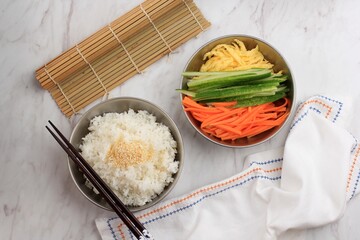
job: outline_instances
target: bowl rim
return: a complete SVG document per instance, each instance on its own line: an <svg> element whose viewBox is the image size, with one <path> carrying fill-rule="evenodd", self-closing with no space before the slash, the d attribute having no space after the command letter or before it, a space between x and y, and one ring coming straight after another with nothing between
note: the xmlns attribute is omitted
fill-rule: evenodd
<svg viewBox="0 0 360 240"><path fill-rule="evenodd" d="M291 77L293 89L293 94L290 109L294 110L296 106L296 83L295 78L293 74L293 71L285 57L272 45L266 41L260 38L251 35L243 34L226 34L228 35L223 35L219 37L214 38L201 45L191 56L183 69L183 73L187 69L190 63L194 58L203 48L212 43L223 39L240 37L243 38L248 38L257 41L261 42L268 46L276 52L283 60L289 70ZM268 141L277 135L290 121L294 116L294 111L291 111L283 123L278 130L268 137L258 142L248 145L241 145L237 146L233 145L229 145L220 141L215 141L206 135L195 126L191 121L188 115L185 111L183 106L182 101L184 94L179 93L181 106L183 111L183 113L190 124L196 131L206 139L211 142L224 147L231 148L249 148L257 146L264 143ZM181 77L180 88L181 90L184 77Z"/></svg>
<svg viewBox="0 0 360 240"><path fill-rule="evenodd" d="M121 97L116 97L109 99L103 101L95 105L83 113L73 128L69 139L71 143L76 131L80 127L80 122L86 119L86 115L94 109L102 105L108 104L110 102L114 102L122 100L133 100L148 104L153 106L174 126L175 134L178 135L178 140L173 139L177 142L177 152L176 154L180 156L179 161L178 171L174 175L174 180L164 188L164 190L159 194L157 199L147 203L143 206L129 207L132 212L142 211L153 206L158 203L166 197L176 185L179 179L184 167L184 145L181 133L178 127L174 121L169 115L169 114L156 104L144 99L136 97L130 97L125 96ZM112 211L114 210L109 207L102 205L94 200L83 191L75 179L74 173L72 170L71 165L73 161L67 155L68 163L68 168L72 179L77 188L86 199L95 205L105 210ZM169 128L169 126L165 125L166 126ZM171 134L174 135L174 133Z"/></svg>

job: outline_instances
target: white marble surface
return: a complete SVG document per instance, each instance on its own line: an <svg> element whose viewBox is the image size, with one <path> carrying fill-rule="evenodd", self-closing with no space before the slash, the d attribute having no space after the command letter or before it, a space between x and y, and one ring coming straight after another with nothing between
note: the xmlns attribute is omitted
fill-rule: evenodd
<svg viewBox="0 0 360 240"><path fill-rule="evenodd" d="M94 223L94 218L114 215L96 207L86 200L76 188L70 177L64 153L46 131L44 127L48 118L53 121L69 136L73 125L58 109L48 92L40 88L34 76L36 69L141 2L126 0L57 1L41 0L28 1L14 0L0 0L0 126L2 130L0 137L0 239L100 239ZM354 102L353 113L353 122L349 123L349 129L355 136L360 137L360 125L353 124L360 119L359 73L360 63L360 29L358 25L360 18L360 1L350 0L306 0L302 1L288 0L269 1L261 0L228 0L220 1L196 0L198 6L212 25L208 30L180 47L171 56L165 57L148 68L144 74L135 77L111 92L111 97L122 96L132 96L147 99L161 106L174 118L180 129L185 143L186 159L184 170L179 182L169 197L177 196L201 186L231 176L242 169L242 160L247 154L282 145L285 139L287 128L273 140L254 148L237 150L220 147L205 140L193 130L181 112L178 94L173 90L179 86L181 72L190 55L204 43L213 38L231 33L252 35L266 40L278 49L290 64L297 83L297 93L299 101L319 93L332 96L336 94L351 96ZM360 239L360 195L350 202L342 219L330 225L308 231L306 239Z"/></svg>

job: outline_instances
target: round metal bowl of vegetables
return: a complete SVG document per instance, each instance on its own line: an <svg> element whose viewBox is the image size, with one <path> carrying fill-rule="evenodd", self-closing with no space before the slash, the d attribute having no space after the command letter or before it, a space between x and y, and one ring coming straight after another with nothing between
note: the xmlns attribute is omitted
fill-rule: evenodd
<svg viewBox="0 0 360 240"><path fill-rule="evenodd" d="M186 117L194 128L204 137L214 143L227 147L251 147L267 141L276 135L289 121L295 108L295 85L294 78L288 64L284 58L274 47L262 40L251 36L241 35L229 35L212 40L201 47L189 60L184 70L180 87L181 101Z"/></svg>

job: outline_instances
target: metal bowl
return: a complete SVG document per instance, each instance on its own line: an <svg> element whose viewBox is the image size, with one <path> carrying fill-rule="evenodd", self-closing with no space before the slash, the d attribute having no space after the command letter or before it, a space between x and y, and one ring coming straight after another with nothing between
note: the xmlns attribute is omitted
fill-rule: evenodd
<svg viewBox="0 0 360 240"><path fill-rule="evenodd" d="M167 186L165 188L162 193L157 196L150 202L142 206L135 207L130 205L129 208L132 212L143 210L159 202L172 190L179 178L183 167L183 158L184 154L183 149L183 143L182 138L178 129L174 122L167 113L154 104L142 99L127 97L122 97L118 98L114 98L103 102L95 106L89 110L82 116L71 134L70 141L78 151L83 139L89 132L88 128L90 123L90 120L99 115L110 112L115 112L119 113L127 111L130 108L136 111L141 110L145 110L152 114L156 117L156 121L165 125L169 128L174 139L177 143L177 153L174 160L179 162L179 170L174 176L174 181ZM71 159L68 159L69 170L73 180L80 192L91 202L101 208L112 211L112 210L105 200L98 194L94 193L94 191L85 185L85 179L83 174L73 162Z"/></svg>
<svg viewBox="0 0 360 240"><path fill-rule="evenodd" d="M295 109L295 82L289 66L285 60L277 50L269 44L264 41L254 37L245 35L229 35L220 37L210 41L201 47L193 55L188 62L184 70L185 71L198 71L204 62L203 58L204 54L208 52L219 44L231 44L235 38L243 42L248 49L252 49L258 46L260 51L268 61L275 65L273 68L275 72L282 70L284 74L288 74L289 79L285 82L289 88L288 96L291 101L290 108L290 113L289 115L282 125L273 128L267 131L250 138L242 138L235 141L223 141L201 130L199 121L198 121L188 112L184 111L185 114L191 125L195 128L197 132L210 141L219 145L227 147L239 148L255 146L268 140L275 136L286 124L289 121L290 117ZM182 78L181 84L181 88L186 89L187 78ZM185 95L181 93L181 101Z"/></svg>

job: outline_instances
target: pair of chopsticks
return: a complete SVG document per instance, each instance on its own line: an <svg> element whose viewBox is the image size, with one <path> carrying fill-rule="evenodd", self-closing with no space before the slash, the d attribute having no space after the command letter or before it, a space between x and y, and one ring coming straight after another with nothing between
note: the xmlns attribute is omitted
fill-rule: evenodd
<svg viewBox="0 0 360 240"><path fill-rule="evenodd" d="M60 137L60 139L47 125L46 128L65 151L69 156L82 171L95 188L101 193L104 198L137 239L142 240L151 239L153 240L153 238L148 231L131 212L121 201L114 193L109 187L86 161L75 148L55 126L50 120L49 123L51 126Z"/></svg>

